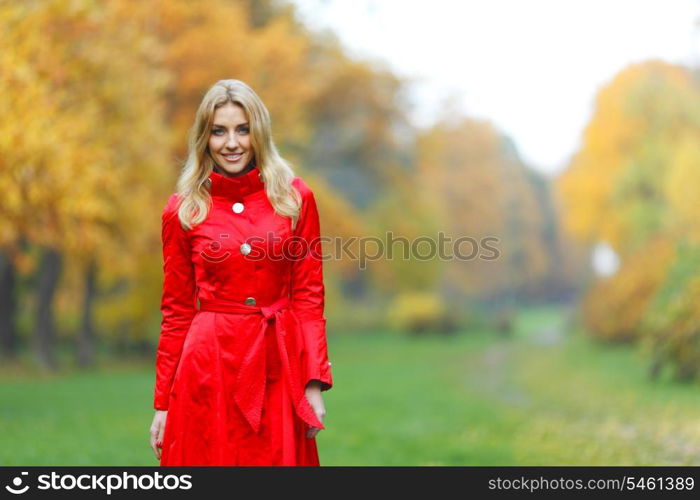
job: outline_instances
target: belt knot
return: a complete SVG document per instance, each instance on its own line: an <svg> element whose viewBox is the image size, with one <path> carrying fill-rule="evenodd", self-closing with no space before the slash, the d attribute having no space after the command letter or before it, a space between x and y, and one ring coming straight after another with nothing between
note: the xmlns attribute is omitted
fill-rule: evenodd
<svg viewBox="0 0 700 500"><path fill-rule="evenodd" d="M268 323L274 320L276 313L285 308L289 305L289 300L287 297L283 297L272 304L268 306L260 306L260 311L265 319Z"/></svg>
<svg viewBox="0 0 700 500"><path fill-rule="evenodd" d="M290 306L291 300L286 296L268 306L254 306L222 300L200 300L200 310L236 313L241 314L261 314L262 318L259 329L246 350L239 367L234 392L234 399L254 431L259 433L266 382L265 366L266 362L264 337L267 328L275 319L278 313ZM298 322L285 322L282 316L275 329L279 356L285 373L286 383L289 388L295 409L300 418L309 425L324 428L305 396L304 389L301 385L301 373L300 361L295 353L289 353L286 339L287 335L286 328L291 325L298 327ZM302 333L297 330L296 335L301 340Z"/></svg>

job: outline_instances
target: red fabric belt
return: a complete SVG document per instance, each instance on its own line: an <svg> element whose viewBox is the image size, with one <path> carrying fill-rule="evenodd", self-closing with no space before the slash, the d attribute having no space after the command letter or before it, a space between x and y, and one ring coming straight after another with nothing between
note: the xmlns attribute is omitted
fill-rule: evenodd
<svg viewBox="0 0 700 500"><path fill-rule="evenodd" d="M284 316L291 303L290 298L284 297L269 306L255 306L224 300L200 300L200 311L208 311L239 314L258 314L262 316L259 330L254 337L241 362L236 380L234 395L236 403L255 432L259 432L266 381L265 333L268 325L274 323L280 359L297 414L309 425L323 429L324 428L307 399L300 383L300 370L298 357L289 355L286 339L289 334L294 332L288 332ZM303 336L298 334L297 338L300 343ZM295 325L300 324L294 320Z"/></svg>

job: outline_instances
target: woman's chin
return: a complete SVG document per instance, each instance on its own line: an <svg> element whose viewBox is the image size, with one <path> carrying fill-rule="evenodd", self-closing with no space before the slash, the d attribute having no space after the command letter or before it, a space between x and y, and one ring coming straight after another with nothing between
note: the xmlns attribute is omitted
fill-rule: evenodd
<svg viewBox="0 0 700 500"><path fill-rule="evenodd" d="M245 168L245 164L241 161L235 163L227 162L216 163L219 171L225 175L235 175L241 173Z"/></svg>

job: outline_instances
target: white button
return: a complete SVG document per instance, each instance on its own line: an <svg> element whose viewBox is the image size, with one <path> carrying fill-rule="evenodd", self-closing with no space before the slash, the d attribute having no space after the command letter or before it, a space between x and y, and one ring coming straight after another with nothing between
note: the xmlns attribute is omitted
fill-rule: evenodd
<svg viewBox="0 0 700 500"><path fill-rule="evenodd" d="M243 243L240 248L241 253L244 255L248 255L251 251L251 246L247 243Z"/></svg>
<svg viewBox="0 0 700 500"><path fill-rule="evenodd" d="M244 206L242 203L238 202L237 202L233 204L232 207L233 212L238 214L239 213L243 212L244 208Z"/></svg>
<svg viewBox="0 0 700 500"><path fill-rule="evenodd" d="M332 364L329 360L328 365L328 366L332 366Z"/></svg>

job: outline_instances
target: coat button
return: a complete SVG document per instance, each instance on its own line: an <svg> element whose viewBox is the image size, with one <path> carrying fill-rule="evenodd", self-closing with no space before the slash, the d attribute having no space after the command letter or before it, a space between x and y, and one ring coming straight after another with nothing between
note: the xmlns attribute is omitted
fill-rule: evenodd
<svg viewBox="0 0 700 500"><path fill-rule="evenodd" d="M245 299L245 304L248 305L256 305L256 299L252 297L249 297Z"/></svg>
<svg viewBox="0 0 700 500"><path fill-rule="evenodd" d="M233 204L232 207L233 212L238 214L244 211L244 207L243 203L237 202Z"/></svg>
<svg viewBox="0 0 700 500"><path fill-rule="evenodd" d="M247 243L243 243L240 248L241 254L245 256L246 255L248 255L251 251L251 246Z"/></svg>

